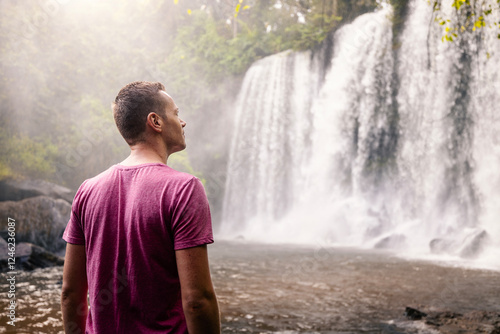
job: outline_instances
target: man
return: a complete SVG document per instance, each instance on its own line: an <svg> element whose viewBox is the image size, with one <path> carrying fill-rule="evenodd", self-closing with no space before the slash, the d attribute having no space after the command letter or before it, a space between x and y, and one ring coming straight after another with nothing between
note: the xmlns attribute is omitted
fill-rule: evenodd
<svg viewBox="0 0 500 334"><path fill-rule="evenodd" d="M179 110L161 83L134 82L121 89L115 100L113 112L117 127L132 150L128 158L93 178L84 181L75 196L70 219L62 238L67 242L61 301L65 333L220 333L219 309L210 276L206 245L213 242L209 205L201 182L195 176L175 171L166 165L169 155L182 150L186 147L184 133L185 122L179 118ZM87 305L87 290L89 294L89 309Z"/></svg>

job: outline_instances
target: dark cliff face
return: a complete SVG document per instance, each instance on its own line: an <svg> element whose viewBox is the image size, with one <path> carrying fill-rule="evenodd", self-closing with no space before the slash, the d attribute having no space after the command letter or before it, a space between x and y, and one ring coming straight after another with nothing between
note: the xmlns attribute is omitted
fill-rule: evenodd
<svg viewBox="0 0 500 334"><path fill-rule="evenodd" d="M394 44L398 46L402 43L399 39L400 33L402 32L408 13L410 0L391 0L390 2L393 9L393 32Z"/></svg>

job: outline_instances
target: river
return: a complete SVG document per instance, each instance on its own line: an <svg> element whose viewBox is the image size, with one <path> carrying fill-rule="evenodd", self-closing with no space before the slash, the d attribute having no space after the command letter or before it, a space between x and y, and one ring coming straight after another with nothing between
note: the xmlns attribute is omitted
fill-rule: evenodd
<svg viewBox="0 0 500 334"><path fill-rule="evenodd" d="M270 245L240 242L221 242L209 246L212 275L221 308L223 333L438 333L425 325L424 321L409 321L404 316L405 307L410 306L429 313L445 310L462 313L478 310L500 312L500 273L496 271L463 268L456 265L416 260L408 260L383 251L287 245ZM6 325L7 299L3 293L0 305L3 313L0 333L62 333L59 297L61 288L62 266L19 273L17 277L17 321L15 328ZM6 274L1 275L1 292L7 291Z"/></svg>

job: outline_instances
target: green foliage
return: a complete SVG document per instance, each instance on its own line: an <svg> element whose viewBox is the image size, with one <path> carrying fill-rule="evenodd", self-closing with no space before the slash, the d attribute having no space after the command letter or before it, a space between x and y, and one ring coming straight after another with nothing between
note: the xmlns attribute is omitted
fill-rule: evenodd
<svg viewBox="0 0 500 334"><path fill-rule="evenodd" d="M348 14L354 11L372 9L376 7L375 1L363 1L359 8L348 1L320 0L308 0L302 1L286 0L277 2L267 1L257 1L251 6L240 0L233 9L221 13L217 9L203 6L202 9L190 10L189 15L185 15L181 24L177 31L173 49L161 68L173 79L172 84L178 87L177 92L181 94L190 85L198 86L195 81L211 84L219 82L222 78L242 74L256 59L288 49L301 50L314 49L342 22L342 13Z"/></svg>
<svg viewBox="0 0 500 334"><path fill-rule="evenodd" d="M454 10L455 17L444 17L442 9L442 0L429 0L429 4L432 5L435 16L435 22L444 27L444 33L442 37L442 41L452 42L464 34L474 32L486 27L500 29L500 22L487 22L487 18L491 16L494 11L500 11L500 0L496 0L496 5L493 5L486 0L454 0L451 5ZM500 39L500 34L498 34L498 38Z"/></svg>
<svg viewBox="0 0 500 334"><path fill-rule="evenodd" d="M333 15L329 16L318 14L312 15L309 22L302 24L293 25L287 28L286 32L290 34L292 43L291 46L294 50L306 50L314 48L324 41L328 34L336 28L339 22L342 21L342 17Z"/></svg>
<svg viewBox="0 0 500 334"><path fill-rule="evenodd" d="M138 80L163 81L183 113L198 121L217 117L221 101L235 98L243 74L253 62L263 57L288 49L302 50L316 48L341 23L376 7L376 0L349 1L345 0L242 0L235 1L167 0L132 1L128 0L51 2L51 6L36 0L28 0L21 2L0 2L0 100L1 148L0 177L19 175L44 178L72 187L78 186L82 180L92 176L126 157L128 148L116 129L111 113L110 105L119 89L129 82ZM169 160L179 169L197 174L189 162L189 152L175 155ZM217 152L209 151L205 156L210 157ZM196 153L204 154L203 147Z"/></svg>
<svg viewBox="0 0 500 334"><path fill-rule="evenodd" d="M172 168L176 170L186 172L190 174L194 175L198 177L203 181L202 175L199 171L195 171L191 165L189 158L186 151L182 151L174 154L169 157L168 161L168 165Z"/></svg>
<svg viewBox="0 0 500 334"><path fill-rule="evenodd" d="M226 27L218 25L206 12L200 11L193 11L188 23L178 29L173 49L167 59L166 67L178 69L183 68L187 68L198 75L205 77L210 81L216 81L222 76L242 73L255 58L256 51L259 47L256 32L247 30L235 38L228 38L228 33L223 34Z"/></svg>
<svg viewBox="0 0 500 334"><path fill-rule="evenodd" d="M29 175L40 178L49 178L55 172L54 163L55 159L58 153L57 147L51 143L45 138L31 138L25 135L19 134L9 135L7 131L2 131L0 135L0 141L2 144L0 147L0 154L3 158L0 162L0 178L11 177L15 178L24 175Z"/></svg>

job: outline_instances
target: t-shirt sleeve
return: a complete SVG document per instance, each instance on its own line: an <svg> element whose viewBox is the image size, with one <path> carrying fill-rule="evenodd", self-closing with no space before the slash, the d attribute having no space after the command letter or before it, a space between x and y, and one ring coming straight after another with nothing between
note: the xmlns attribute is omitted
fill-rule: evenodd
<svg viewBox="0 0 500 334"><path fill-rule="evenodd" d="M210 211L207 197L203 186L201 182L198 178L194 177L178 192L177 204L174 210L172 220L172 227L174 243L174 249L177 250L199 246L205 244L213 243L213 236Z"/></svg>
<svg viewBox="0 0 500 334"><path fill-rule="evenodd" d="M66 227L62 237L65 241L71 244L85 244L85 239L79 213L81 192L82 185L75 196L72 205L70 219Z"/></svg>

